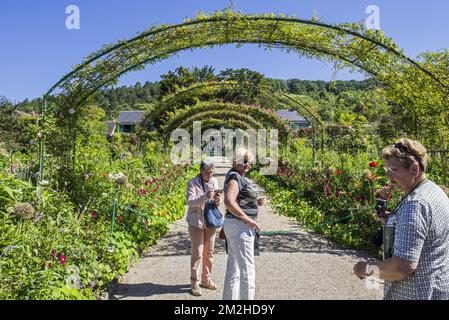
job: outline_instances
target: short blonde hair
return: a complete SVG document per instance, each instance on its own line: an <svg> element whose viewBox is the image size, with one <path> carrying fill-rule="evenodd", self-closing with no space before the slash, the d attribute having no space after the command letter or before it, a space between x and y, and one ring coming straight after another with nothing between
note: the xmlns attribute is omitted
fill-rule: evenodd
<svg viewBox="0 0 449 320"><path fill-rule="evenodd" d="M239 148L236 152L234 157L233 160L233 165L234 169L238 164L243 164L245 161L252 162L255 160L255 157L252 152L244 148Z"/></svg>
<svg viewBox="0 0 449 320"><path fill-rule="evenodd" d="M418 141L412 140L406 138L402 138L396 143L383 149L382 152L382 157L384 160L388 160L392 158L395 158L399 160L404 168L408 169L412 164L416 163L424 173L426 171L429 159L426 148Z"/></svg>

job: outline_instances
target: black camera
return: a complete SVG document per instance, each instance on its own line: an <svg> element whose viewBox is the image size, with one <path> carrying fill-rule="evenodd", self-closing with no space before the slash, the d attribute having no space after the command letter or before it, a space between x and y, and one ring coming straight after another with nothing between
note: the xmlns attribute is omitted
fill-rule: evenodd
<svg viewBox="0 0 449 320"><path fill-rule="evenodd" d="M387 214L386 215L387 209L387 200L381 199L377 199L376 202L375 210L376 210L378 216L382 218L386 218Z"/></svg>

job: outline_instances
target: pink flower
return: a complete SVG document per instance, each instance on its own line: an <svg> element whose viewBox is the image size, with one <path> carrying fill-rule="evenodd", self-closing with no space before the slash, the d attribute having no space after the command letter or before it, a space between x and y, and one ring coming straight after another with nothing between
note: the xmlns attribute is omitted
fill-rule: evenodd
<svg viewBox="0 0 449 320"><path fill-rule="evenodd" d="M341 192L337 190L335 194L337 198L338 197L341 195Z"/></svg>
<svg viewBox="0 0 449 320"><path fill-rule="evenodd" d="M59 258L59 262L63 265L65 265L67 261L67 257L64 255L60 255Z"/></svg>
<svg viewBox="0 0 449 320"><path fill-rule="evenodd" d="M57 253L55 249L52 249L51 254L53 258L53 259L57 259Z"/></svg>
<svg viewBox="0 0 449 320"><path fill-rule="evenodd" d="M91 217L94 219L98 218L97 217L97 213L94 209L92 212L91 210Z"/></svg>

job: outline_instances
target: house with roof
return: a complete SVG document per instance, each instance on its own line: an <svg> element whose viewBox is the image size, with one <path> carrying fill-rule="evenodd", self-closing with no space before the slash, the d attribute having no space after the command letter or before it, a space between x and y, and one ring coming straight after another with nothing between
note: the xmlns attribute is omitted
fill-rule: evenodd
<svg viewBox="0 0 449 320"><path fill-rule="evenodd" d="M119 115L118 120L107 121L108 131L106 135L107 139L111 137L116 133L134 133L136 130L136 126L141 123L144 119L144 115L145 111L122 111ZM153 123L151 123L148 130L154 130L155 128Z"/></svg>
<svg viewBox="0 0 449 320"><path fill-rule="evenodd" d="M311 122L299 114L296 110L281 109L277 111L278 116L285 120L289 122L291 128L295 130L298 129L302 129L311 127Z"/></svg>
<svg viewBox="0 0 449 320"><path fill-rule="evenodd" d="M144 114L145 111L122 111L119 115L117 122L117 131L121 133L131 133L135 132L136 126L140 123L142 122Z"/></svg>

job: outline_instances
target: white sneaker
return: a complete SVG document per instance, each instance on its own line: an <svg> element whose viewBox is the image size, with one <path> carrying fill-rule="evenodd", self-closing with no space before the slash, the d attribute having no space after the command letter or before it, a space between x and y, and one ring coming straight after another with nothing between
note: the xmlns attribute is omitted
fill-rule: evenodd
<svg viewBox="0 0 449 320"><path fill-rule="evenodd" d="M201 290L198 284L192 284L191 287L191 294L195 296L201 296L202 294Z"/></svg>
<svg viewBox="0 0 449 320"><path fill-rule="evenodd" d="M217 285L211 280L210 279L208 283L202 282L200 285L200 287L203 287L211 290L215 290L217 289Z"/></svg>

